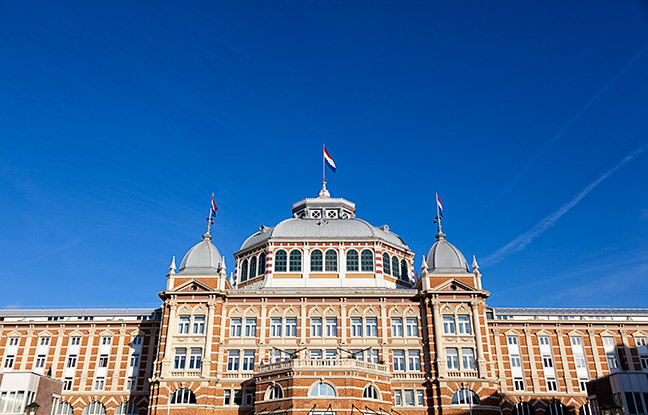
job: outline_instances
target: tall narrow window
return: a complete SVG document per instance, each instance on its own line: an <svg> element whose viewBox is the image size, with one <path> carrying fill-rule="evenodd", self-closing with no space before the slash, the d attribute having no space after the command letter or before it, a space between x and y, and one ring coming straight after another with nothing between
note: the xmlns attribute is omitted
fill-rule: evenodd
<svg viewBox="0 0 648 415"><path fill-rule="evenodd" d="M314 317L312 318L311 319L311 334L310 332L311 337L321 337L322 335L322 318L318 317Z"/></svg>
<svg viewBox="0 0 648 415"><path fill-rule="evenodd" d="M461 334L471 334L470 316L466 315L459 315L457 317L458 333Z"/></svg>
<svg viewBox="0 0 648 415"><path fill-rule="evenodd" d="M400 267L401 269L400 276L402 280L407 281L408 279L408 266L407 262L403 259L402 261L401 259Z"/></svg>
<svg viewBox="0 0 648 415"><path fill-rule="evenodd" d="M362 326L362 318L351 318L351 336L354 337L362 337L363 333Z"/></svg>
<svg viewBox="0 0 648 415"><path fill-rule="evenodd" d="M182 370L185 369L186 361L186 356L187 352L186 348L176 348L175 350L174 363L174 369Z"/></svg>
<svg viewBox="0 0 648 415"><path fill-rule="evenodd" d="M400 317L392 317L391 319L392 337L403 337L403 319Z"/></svg>
<svg viewBox="0 0 648 415"><path fill-rule="evenodd" d="M325 336L328 337L336 337L337 335L337 318L333 317L328 318L328 316L325 320Z"/></svg>
<svg viewBox="0 0 648 415"><path fill-rule="evenodd" d="M392 260L392 276L397 277L395 278L400 278L399 265L399 261L397 257L393 255Z"/></svg>
<svg viewBox="0 0 648 415"><path fill-rule="evenodd" d="M406 336L409 337L417 337L418 335L418 330L417 319L415 318L406 318Z"/></svg>
<svg viewBox="0 0 648 415"><path fill-rule="evenodd" d="M248 260L246 259L242 262L241 269L241 280L242 282L247 280L248 278Z"/></svg>
<svg viewBox="0 0 648 415"><path fill-rule="evenodd" d="M253 350L246 350L244 352L242 370L245 371L253 371L254 369L255 355L255 351Z"/></svg>
<svg viewBox="0 0 648 415"><path fill-rule="evenodd" d="M193 329L193 334L204 334L205 326L205 316L203 315L196 315L198 316L194 316Z"/></svg>
<svg viewBox="0 0 648 415"><path fill-rule="evenodd" d="M256 277L257 271L257 259L256 257L252 257L250 260L249 267L249 279L253 279Z"/></svg>
<svg viewBox="0 0 648 415"><path fill-rule="evenodd" d="M325 258L325 271L328 272L337 272L337 252L331 249L331 250L326 251Z"/></svg>
<svg viewBox="0 0 648 415"><path fill-rule="evenodd" d="M266 266L266 255L265 253L261 253L259 257L258 270L258 275L263 275L265 274Z"/></svg>
<svg viewBox="0 0 648 415"><path fill-rule="evenodd" d="M421 367L420 354L418 350L409 350L408 353L408 370L411 371L420 371Z"/></svg>
<svg viewBox="0 0 648 415"><path fill-rule="evenodd" d="M202 349L200 348L192 348L191 351L189 360L189 364L188 368L191 370L197 370L201 368Z"/></svg>
<svg viewBox="0 0 648 415"><path fill-rule="evenodd" d="M462 368L465 370L475 370L475 366L474 353L473 349L469 348L462 348L461 351L462 364Z"/></svg>
<svg viewBox="0 0 648 415"><path fill-rule="evenodd" d="M279 249L275 254L275 272L286 272L287 268L287 254L285 250Z"/></svg>
<svg viewBox="0 0 648 415"><path fill-rule="evenodd" d="M301 251L295 249L290 252L289 267L289 271L292 272L301 272L301 264L302 260Z"/></svg>
<svg viewBox="0 0 648 415"><path fill-rule="evenodd" d="M450 315L444 315L443 318L443 326L444 334L455 334L455 323L454 316Z"/></svg>
<svg viewBox="0 0 648 415"><path fill-rule="evenodd" d="M285 336L290 337L296 337L297 335L297 319L295 318L286 318L285 323Z"/></svg>
<svg viewBox="0 0 648 415"><path fill-rule="evenodd" d="M271 318L270 321L270 337L281 337L282 333L282 319L280 318Z"/></svg>
<svg viewBox="0 0 648 415"><path fill-rule="evenodd" d="M361 271L364 272L373 272L374 270L374 265L373 254L371 250L367 249L366 249L361 252Z"/></svg>
<svg viewBox="0 0 648 415"><path fill-rule="evenodd" d="M459 368L458 352L456 348L447 348L446 350L447 368L451 370L458 370Z"/></svg>
<svg viewBox="0 0 648 415"><path fill-rule="evenodd" d="M310 259L310 265L311 271L315 272L319 272L323 271L323 256L322 251L316 249L311 252Z"/></svg>
<svg viewBox="0 0 648 415"><path fill-rule="evenodd" d="M178 323L178 334L189 334L190 318L190 316L179 316Z"/></svg>
<svg viewBox="0 0 648 415"><path fill-rule="evenodd" d="M383 273L386 275L391 275L390 256L387 252L383 253Z"/></svg>
<svg viewBox="0 0 648 415"><path fill-rule="evenodd" d="M373 337L377 337L378 336L377 323L377 318L366 318L365 323L365 336Z"/></svg>
<svg viewBox="0 0 648 415"><path fill-rule="evenodd" d="M405 371L405 354L404 350L393 350L393 370L396 371Z"/></svg>
<svg viewBox="0 0 648 415"><path fill-rule="evenodd" d="M239 369L240 357L240 351L238 350L229 350L228 355L227 367L227 371L238 371Z"/></svg>
<svg viewBox="0 0 648 415"><path fill-rule="evenodd" d="M256 318L246 318L245 321L245 337L256 337Z"/></svg>
<svg viewBox="0 0 648 415"><path fill-rule="evenodd" d="M359 269L359 262L358 253L356 250L352 249L346 252L346 259L347 271L358 271Z"/></svg>
<svg viewBox="0 0 648 415"><path fill-rule="evenodd" d="M230 337L241 337L242 318L231 318L230 321Z"/></svg>

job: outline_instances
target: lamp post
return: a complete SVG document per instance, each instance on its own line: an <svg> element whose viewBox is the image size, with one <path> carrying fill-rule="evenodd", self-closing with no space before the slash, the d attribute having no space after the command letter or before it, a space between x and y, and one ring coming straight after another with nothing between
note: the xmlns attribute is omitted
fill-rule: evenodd
<svg viewBox="0 0 648 415"><path fill-rule="evenodd" d="M26 415L35 415L40 405L35 402L32 402L26 406Z"/></svg>
<svg viewBox="0 0 648 415"><path fill-rule="evenodd" d="M612 415L623 415L623 408L616 402L610 406L610 408Z"/></svg>
<svg viewBox="0 0 648 415"><path fill-rule="evenodd" d="M606 404L605 404L600 407L600 409L601 415L611 415L611 411L610 407Z"/></svg>

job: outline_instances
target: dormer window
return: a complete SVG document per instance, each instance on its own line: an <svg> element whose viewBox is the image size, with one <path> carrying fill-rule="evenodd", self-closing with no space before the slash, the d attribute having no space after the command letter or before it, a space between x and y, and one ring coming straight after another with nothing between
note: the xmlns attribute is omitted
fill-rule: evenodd
<svg viewBox="0 0 648 415"><path fill-rule="evenodd" d="M317 219L321 218L321 212L318 210L315 210L311 211L311 218L316 219Z"/></svg>
<svg viewBox="0 0 648 415"><path fill-rule="evenodd" d="M327 218L332 219L336 219L338 216L338 212L335 210L328 210L327 213Z"/></svg>

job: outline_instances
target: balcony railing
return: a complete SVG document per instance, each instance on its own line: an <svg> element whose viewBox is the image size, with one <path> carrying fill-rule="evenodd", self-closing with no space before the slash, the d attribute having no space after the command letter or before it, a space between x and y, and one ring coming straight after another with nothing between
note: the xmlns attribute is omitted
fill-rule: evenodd
<svg viewBox="0 0 648 415"><path fill-rule="evenodd" d="M447 372L447 376L450 377L473 378L477 378L478 376L478 371L474 370L450 370Z"/></svg>
<svg viewBox="0 0 648 415"><path fill-rule="evenodd" d="M419 372L395 372L391 374L394 379L422 379L424 378L424 374Z"/></svg>
<svg viewBox="0 0 648 415"><path fill-rule="evenodd" d="M201 371L199 370L174 370L170 372L171 377L200 377L201 375Z"/></svg>
<svg viewBox="0 0 648 415"><path fill-rule="evenodd" d="M258 372L261 373L289 369L334 369L361 369L386 372L388 367L384 364L372 363L354 359L291 359L274 363L264 364L260 364L258 367Z"/></svg>

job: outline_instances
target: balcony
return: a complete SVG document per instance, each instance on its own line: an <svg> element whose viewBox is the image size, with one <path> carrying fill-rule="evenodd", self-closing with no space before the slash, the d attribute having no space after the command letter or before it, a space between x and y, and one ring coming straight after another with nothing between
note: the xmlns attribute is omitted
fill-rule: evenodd
<svg viewBox="0 0 648 415"><path fill-rule="evenodd" d="M476 370L448 370L447 375L447 377L458 378L478 378L478 371Z"/></svg>
<svg viewBox="0 0 648 415"><path fill-rule="evenodd" d="M395 379L399 380L410 379L424 379L424 374L419 372L395 372L393 373L392 374L392 378Z"/></svg>
<svg viewBox="0 0 648 415"><path fill-rule="evenodd" d="M372 363L354 359L292 359L274 363L264 364L259 364L257 373L261 374L270 372L288 370L349 370L379 372L387 372L387 366L383 364Z"/></svg>
<svg viewBox="0 0 648 415"><path fill-rule="evenodd" d="M191 377L201 377L201 371L199 370L173 370L169 373L171 377L180 377L184 378Z"/></svg>

